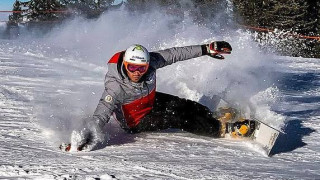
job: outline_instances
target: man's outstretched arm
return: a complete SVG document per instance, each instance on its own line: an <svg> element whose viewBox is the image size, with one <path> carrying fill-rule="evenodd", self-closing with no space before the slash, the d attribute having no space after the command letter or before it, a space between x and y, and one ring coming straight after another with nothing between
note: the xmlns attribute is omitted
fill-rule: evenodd
<svg viewBox="0 0 320 180"><path fill-rule="evenodd" d="M224 41L217 41L209 44L197 45L181 47L176 47L158 51L152 52L150 53L151 61L151 66L155 67L157 69L174 63L180 61L182 61L198 57L205 55L208 55L214 58L221 59L225 58L220 54L230 54L232 50L231 45L228 43Z"/></svg>

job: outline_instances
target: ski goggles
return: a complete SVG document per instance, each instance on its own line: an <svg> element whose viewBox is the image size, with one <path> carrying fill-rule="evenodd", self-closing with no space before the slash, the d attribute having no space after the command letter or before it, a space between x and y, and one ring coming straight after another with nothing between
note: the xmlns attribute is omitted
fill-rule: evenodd
<svg viewBox="0 0 320 180"><path fill-rule="evenodd" d="M145 73L148 69L148 65L139 65L131 64L127 63L126 65L126 69L131 72L134 73L132 72L139 71L141 73Z"/></svg>

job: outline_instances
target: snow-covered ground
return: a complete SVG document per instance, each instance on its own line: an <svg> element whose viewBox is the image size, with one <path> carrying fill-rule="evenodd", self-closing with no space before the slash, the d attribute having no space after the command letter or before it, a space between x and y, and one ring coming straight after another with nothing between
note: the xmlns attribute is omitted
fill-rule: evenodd
<svg viewBox="0 0 320 180"><path fill-rule="evenodd" d="M0 179L320 179L320 146L319 142L320 100L320 59L315 59L284 57L265 54L259 50L246 33L237 31L219 36L213 35L211 30L195 25L187 19L177 26L172 24L172 17L163 17L156 14L150 18L137 18L122 12L114 12L94 21L74 20L43 38L29 38L14 40L0 40ZM208 96L217 95L222 96L227 100L240 106L247 112L252 114L269 124L286 132L279 137L274 149L272 157L267 157L261 148L249 142L203 137L175 130L133 135L125 134L113 120L108 126L111 139L108 146L103 149L91 152L64 153L58 149L59 143L67 141L72 130L81 125L81 120L93 112L103 89L104 74L107 70L105 63L112 54L127 47L133 43L140 43L153 50L169 47L202 43L222 39L229 41L234 48L233 54L227 57L227 61L219 61L205 57L178 63L159 70L158 77L158 90L170 93L197 101L204 95ZM114 22L113 17L118 17L118 21Z"/></svg>

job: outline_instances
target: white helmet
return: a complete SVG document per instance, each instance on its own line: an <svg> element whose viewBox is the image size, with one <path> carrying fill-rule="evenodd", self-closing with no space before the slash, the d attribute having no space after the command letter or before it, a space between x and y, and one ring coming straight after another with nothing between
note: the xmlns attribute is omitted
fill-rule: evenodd
<svg viewBox="0 0 320 180"><path fill-rule="evenodd" d="M133 45L126 49L124 56L124 61L128 63L136 64L141 65L148 65L150 61L150 56L148 50L144 47L140 45L136 44Z"/></svg>

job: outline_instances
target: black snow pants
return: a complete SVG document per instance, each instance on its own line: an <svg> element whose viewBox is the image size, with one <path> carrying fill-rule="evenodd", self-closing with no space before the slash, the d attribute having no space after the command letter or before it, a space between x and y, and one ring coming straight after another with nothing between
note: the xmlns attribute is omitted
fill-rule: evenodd
<svg viewBox="0 0 320 180"><path fill-rule="evenodd" d="M176 128L185 131L200 135L215 137L220 137L220 121L214 118L212 113L207 107L200 104L196 102L189 100L180 98L176 96L171 95L159 92L156 92L156 96L154 106L151 112L142 119L138 125L134 128L130 129L130 132L133 133L149 131L157 131L172 128Z"/></svg>

